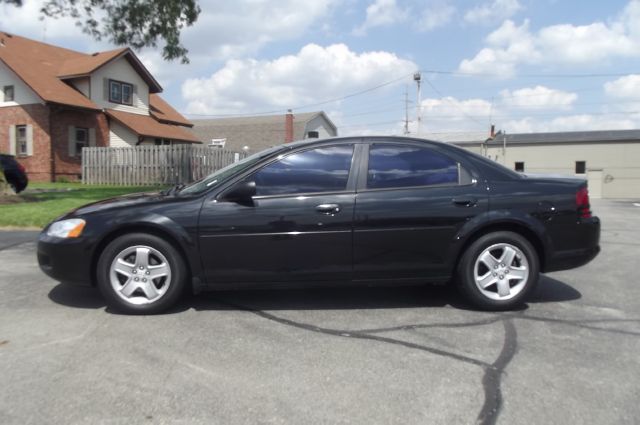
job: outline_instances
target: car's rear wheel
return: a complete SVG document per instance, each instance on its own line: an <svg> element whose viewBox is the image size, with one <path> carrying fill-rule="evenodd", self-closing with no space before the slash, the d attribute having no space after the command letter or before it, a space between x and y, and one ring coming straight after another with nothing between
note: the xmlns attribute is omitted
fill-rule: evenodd
<svg viewBox="0 0 640 425"><path fill-rule="evenodd" d="M121 312L132 314L155 314L166 310L177 302L184 290L187 276L186 266L178 251L163 239L153 235L141 233L122 235L109 243L100 256L97 267L97 277L98 285L109 307Z"/></svg>
<svg viewBox="0 0 640 425"><path fill-rule="evenodd" d="M484 235L472 243L464 253L458 265L457 276L459 287L465 296L474 306L488 310L505 310L513 308L522 303L534 289L539 279L539 260L535 250L529 241L517 233L505 231L500 231Z"/></svg>

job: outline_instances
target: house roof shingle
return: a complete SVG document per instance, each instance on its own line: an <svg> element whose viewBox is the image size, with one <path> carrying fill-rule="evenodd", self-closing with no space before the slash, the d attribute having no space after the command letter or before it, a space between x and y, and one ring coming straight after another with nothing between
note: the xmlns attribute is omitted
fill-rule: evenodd
<svg viewBox="0 0 640 425"><path fill-rule="evenodd" d="M284 143L285 129L285 114L281 115L273 115L192 120L194 125L193 132L205 143L212 139L227 138L226 149L239 150L248 145L253 153L270 147ZM310 112L306 113L294 113L294 140L304 139L306 124L318 116L324 116L328 124L335 129L334 125L323 112Z"/></svg>
<svg viewBox="0 0 640 425"><path fill-rule="evenodd" d="M0 59L15 73L44 101L90 109L99 109L95 103L60 80L57 76L59 69L65 61L80 58L86 56L81 53L24 38L6 33L0 33Z"/></svg>
<svg viewBox="0 0 640 425"><path fill-rule="evenodd" d="M194 126L192 122L188 120L178 112L158 95L156 94L150 94L150 114L160 121L191 127Z"/></svg>
<svg viewBox="0 0 640 425"><path fill-rule="evenodd" d="M162 123L150 116L119 111L108 109L104 112L109 116L130 129L139 135L149 137L171 139L195 143L200 143L200 140L190 131L184 127Z"/></svg>
<svg viewBox="0 0 640 425"><path fill-rule="evenodd" d="M58 71L57 76L61 78L86 75L91 73L105 64L127 51L127 48L122 48L108 51L95 53L91 55L84 55L80 57L65 60L61 65Z"/></svg>
<svg viewBox="0 0 640 425"><path fill-rule="evenodd" d="M44 101L88 109L100 109L96 104L63 81L64 78L87 75L104 65L117 58L124 57L149 85L151 93L161 92L162 88L130 49L124 48L91 54L87 54L33 40L5 32L0 32L0 59ZM172 108L166 108L166 103L155 107L163 113L170 115L178 113ZM175 122L181 121L174 117ZM183 116L182 121L188 121Z"/></svg>

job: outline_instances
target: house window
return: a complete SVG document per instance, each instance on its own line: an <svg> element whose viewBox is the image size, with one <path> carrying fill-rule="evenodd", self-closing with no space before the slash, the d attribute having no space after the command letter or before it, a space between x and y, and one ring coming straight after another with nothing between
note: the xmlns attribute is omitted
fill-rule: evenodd
<svg viewBox="0 0 640 425"><path fill-rule="evenodd" d="M317 131L310 131L307 133L307 137L310 138L319 138L319 132Z"/></svg>
<svg viewBox="0 0 640 425"><path fill-rule="evenodd" d="M14 101L14 86L12 85L8 85L3 87L4 99L5 102Z"/></svg>
<svg viewBox="0 0 640 425"><path fill-rule="evenodd" d="M155 138L155 140L154 141L156 146L169 145L171 145L171 141L168 139Z"/></svg>
<svg viewBox="0 0 640 425"><path fill-rule="evenodd" d="M132 105L133 91L133 86L130 84L118 81L113 80L109 80L109 101L113 103L117 103L127 105Z"/></svg>
<svg viewBox="0 0 640 425"><path fill-rule="evenodd" d="M525 170L525 163L523 162L515 162L515 171L520 172L524 172Z"/></svg>
<svg viewBox="0 0 640 425"><path fill-rule="evenodd" d="M586 172L586 161L576 161L575 164L575 174L585 174Z"/></svg>
<svg viewBox="0 0 640 425"><path fill-rule="evenodd" d="M76 155L80 154L83 148L88 146L88 128L75 127L75 149Z"/></svg>
<svg viewBox="0 0 640 425"><path fill-rule="evenodd" d="M18 125L14 128L16 128L16 145L17 149L16 150L18 155L23 156L29 155L28 154L27 131L27 125Z"/></svg>

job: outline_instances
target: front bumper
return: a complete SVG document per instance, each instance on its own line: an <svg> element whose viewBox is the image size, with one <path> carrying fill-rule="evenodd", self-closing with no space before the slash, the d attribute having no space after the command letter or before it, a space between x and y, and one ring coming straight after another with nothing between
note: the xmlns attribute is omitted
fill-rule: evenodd
<svg viewBox="0 0 640 425"><path fill-rule="evenodd" d="M93 286L92 278L91 251L87 242L83 237L65 239L48 236L44 230L39 237L37 251L38 262L41 270L50 277L61 282L84 286Z"/></svg>

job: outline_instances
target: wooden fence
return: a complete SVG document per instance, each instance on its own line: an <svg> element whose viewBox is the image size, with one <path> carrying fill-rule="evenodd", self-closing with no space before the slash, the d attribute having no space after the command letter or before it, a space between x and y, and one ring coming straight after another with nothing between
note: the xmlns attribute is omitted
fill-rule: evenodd
<svg viewBox="0 0 640 425"><path fill-rule="evenodd" d="M90 147L82 149L82 181L86 184L139 185L174 184L188 183L201 178L223 167L243 158L246 154L206 146L184 145L174 145L172 146L143 146L116 148L112 147Z"/></svg>

